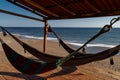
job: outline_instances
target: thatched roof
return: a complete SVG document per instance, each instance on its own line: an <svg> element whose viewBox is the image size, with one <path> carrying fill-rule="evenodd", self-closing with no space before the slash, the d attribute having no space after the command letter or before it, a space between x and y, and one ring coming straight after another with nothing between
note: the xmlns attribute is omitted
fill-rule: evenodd
<svg viewBox="0 0 120 80"><path fill-rule="evenodd" d="M120 15L120 0L6 0L14 4L30 11L36 14L41 16L46 19L50 20L59 19L65 19L82 18L94 17L107 16Z"/></svg>

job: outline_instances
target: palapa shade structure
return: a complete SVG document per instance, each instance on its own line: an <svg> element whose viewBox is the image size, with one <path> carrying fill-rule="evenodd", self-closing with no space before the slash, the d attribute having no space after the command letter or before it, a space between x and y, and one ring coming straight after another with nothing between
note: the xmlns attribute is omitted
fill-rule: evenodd
<svg viewBox="0 0 120 80"><path fill-rule="evenodd" d="M120 0L6 0L14 4L30 11L44 18L45 19L50 20L61 19L65 19L82 18L94 17L107 16L120 15L120 4L119 6Z"/></svg>

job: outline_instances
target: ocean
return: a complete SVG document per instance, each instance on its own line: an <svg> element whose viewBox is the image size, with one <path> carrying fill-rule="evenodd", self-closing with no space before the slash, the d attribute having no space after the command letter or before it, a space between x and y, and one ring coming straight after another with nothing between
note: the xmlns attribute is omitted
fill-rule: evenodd
<svg viewBox="0 0 120 80"><path fill-rule="evenodd" d="M72 27L74 28L69 27L71 28L66 27L62 28L64 27L60 28L62 27L54 27L53 30L58 34L61 39L67 43L68 43L76 47L76 48L81 46L86 42L93 36L98 33L101 29L102 28L76 28ZM120 28L112 28L114 29L110 29L112 30L108 32L103 34L86 46L88 46L88 52L94 52L103 50L103 48L106 49L106 48L116 46L116 45L120 45ZM43 35L44 31L43 28L39 27L6 27L7 30L12 33L15 34L19 35L21 37L28 38L39 39L43 39ZM48 39L50 40L57 41L57 39L55 37L52 33L48 33ZM90 50L94 48L95 48L94 50ZM102 48L98 48L98 47L102 47ZM103 47L107 47L105 48ZM90 48L91 47L93 48Z"/></svg>

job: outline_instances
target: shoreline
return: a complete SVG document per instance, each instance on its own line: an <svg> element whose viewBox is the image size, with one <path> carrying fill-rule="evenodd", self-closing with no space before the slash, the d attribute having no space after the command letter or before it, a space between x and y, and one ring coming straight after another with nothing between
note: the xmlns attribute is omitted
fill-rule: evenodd
<svg viewBox="0 0 120 80"><path fill-rule="evenodd" d="M100 52L113 47L118 46L116 45L106 44L94 43L90 43L89 45L88 43L86 50L87 48L86 52L87 50L87 53L91 53L96 54L94 53ZM43 40L43 37L32 36L26 35L16 34L12 34L16 36L17 36L22 39L27 39L32 40L30 39L35 40ZM83 43L78 43L67 41L63 41L73 47L75 49L76 49L83 45ZM58 42L57 38L51 37L47 37L47 41L56 42L54 43ZM0 33L1 35L1 31ZM119 52L119 54L120 54L120 53Z"/></svg>
<svg viewBox="0 0 120 80"><path fill-rule="evenodd" d="M99 52L103 51L110 48L117 46L117 45L103 44L95 43L97 44L91 44L91 43L87 45L86 51L87 53L91 53L95 54ZM43 38L43 37L27 36L21 35L17 34L19 35L15 34L14 35L18 36L18 37L23 39L27 39L32 40L30 39L37 40L41 40L42 42ZM69 45L74 49L76 49L85 44L81 43L78 43L66 41L64 41L65 43ZM57 38L49 37L48 36L47 41L58 43L58 42ZM116 55L120 55L120 51L119 54Z"/></svg>

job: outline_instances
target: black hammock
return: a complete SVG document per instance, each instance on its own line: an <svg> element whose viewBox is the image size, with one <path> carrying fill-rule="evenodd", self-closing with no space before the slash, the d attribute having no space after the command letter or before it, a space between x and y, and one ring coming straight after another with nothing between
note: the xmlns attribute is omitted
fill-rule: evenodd
<svg viewBox="0 0 120 80"><path fill-rule="evenodd" d="M31 59L25 57L19 54L11 48L5 43L4 43L2 39L0 39L0 40L2 44L3 49L9 61L16 69L25 74L33 75L34 74L38 74L42 73L47 72L54 69L58 67L58 65L56 64L58 61L58 60L50 62L40 61L35 61Z"/></svg>
<svg viewBox="0 0 120 80"><path fill-rule="evenodd" d="M57 34L49 25L48 31L53 33L59 42L62 46L69 54L75 51L76 50L74 50L71 48L66 44L65 43ZM93 54L88 54L87 52L87 54L79 52L76 52L78 53L74 56L77 56L87 55L91 55Z"/></svg>

